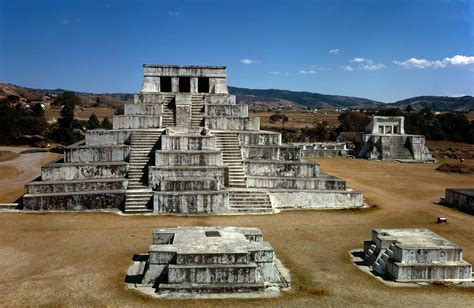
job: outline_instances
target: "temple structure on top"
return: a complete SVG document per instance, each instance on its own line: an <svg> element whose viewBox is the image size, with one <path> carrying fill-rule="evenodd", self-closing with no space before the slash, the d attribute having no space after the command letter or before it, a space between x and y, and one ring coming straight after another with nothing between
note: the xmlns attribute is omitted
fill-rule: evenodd
<svg viewBox="0 0 474 308"><path fill-rule="evenodd" d="M113 116L113 130L98 129L86 132L85 140L66 148L63 160L42 167L41 179L28 184L23 200L24 209L37 210L119 209L128 213L175 213L179 214L240 213L269 213L282 208L350 208L362 206L362 195L347 188L345 181L320 172L319 164L302 159L301 147L282 144L280 133L260 130L259 117L249 117L247 105L236 105L235 96L228 94L225 66L200 66L144 65L144 81L140 93L135 95L133 103L124 105L124 115Z"/></svg>
<svg viewBox="0 0 474 308"><path fill-rule="evenodd" d="M425 162L434 160L425 144L425 137L421 135L413 135L405 134L404 125L404 116L399 116L393 117L375 116L367 127L365 132L358 135L356 139L356 146L355 153L358 157L370 159L409 161L416 161Z"/></svg>

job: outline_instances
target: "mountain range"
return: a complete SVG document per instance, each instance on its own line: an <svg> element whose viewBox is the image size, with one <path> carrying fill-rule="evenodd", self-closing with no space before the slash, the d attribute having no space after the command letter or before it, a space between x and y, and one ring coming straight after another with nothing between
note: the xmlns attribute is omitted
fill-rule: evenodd
<svg viewBox="0 0 474 308"><path fill-rule="evenodd" d="M420 110L426 108L436 111L452 111L467 112L474 109L474 97L470 96L455 97L439 96L422 96L409 98L392 103L385 103L364 98L336 95L329 95L311 92L273 89L255 89L241 88L229 86L229 93L235 95L238 103L241 103L264 108L294 108L327 109L368 109L399 108L403 110L409 105L415 110ZM45 97L67 91L63 89L33 89L5 83L0 83L0 98L10 95L16 95L27 101L36 101L41 100ZM133 99L133 94L127 93L95 93L77 92L80 96L82 102L87 105L94 103L98 96L102 104L116 107L124 103Z"/></svg>

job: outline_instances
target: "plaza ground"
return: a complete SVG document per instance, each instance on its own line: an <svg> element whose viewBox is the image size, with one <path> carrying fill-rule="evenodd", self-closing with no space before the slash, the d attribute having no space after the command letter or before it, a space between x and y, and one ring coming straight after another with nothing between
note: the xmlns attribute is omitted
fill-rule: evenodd
<svg viewBox="0 0 474 308"><path fill-rule="evenodd" d="M464 248L464 260L474 264L474 217L434 203L443 195L445 187L474 187L474 176L434 171L439 164L406 164L338 158L318 158L322 171L347 179L349 187L363 192L371 208L359 210L315 211L284 211L274 215L178 217L174 216L122 216L111 213L0 213L0 265L3 270L0 280L0 306L23 305L117 305L216 306L221 305L264 306L350 306L376 305L393 306L474 306L474 288L439 285L412 287L389 287L361 271L351 263L349 251L363 246L363 241L370 238L372 228L424 227L430 229ZM152 299L127 289L123 282L133 254L147 251L153 228L181 226L228 226L258 227L262 230L265 240L272 244L277 255L292 274L292 291L285 292L278 298L254 300L222 300L176 301ZM448 224L435 224L438 216L448 217Z"/></svg>

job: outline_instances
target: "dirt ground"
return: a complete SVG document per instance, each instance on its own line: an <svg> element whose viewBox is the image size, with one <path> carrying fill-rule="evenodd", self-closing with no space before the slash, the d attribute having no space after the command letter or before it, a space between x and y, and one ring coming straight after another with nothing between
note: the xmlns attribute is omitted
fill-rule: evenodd
<svg viewBox="0 0 474 308"><path fill-rule="evenodd" d="M44 152L37 153L19 154L17 153L30 148L22 147L0 147L0 151L7 153L11 153L8 159L0 161L0 203L4 202L5 203L13 202L23 195L24 191L24 184L34 179L40 175L41 166L53 160L60 158L62 155L54 153Z"/></svg>
<svg viewBox="0 0 474 308"><path fill-rule="evenodd" d="M474 306L474 288L438 285L413 287L389 287L361 271L352 264L348 253L351 249L362 248L363 241L370 238L372 228L426 227L462 246L466 260L474 264L474 217L433 203L443 195L445 187L474 187L474 177L434 171L438 164L406 164L338 158L318 159L324 171L346 179L351 187L363 192L372 208L360 210L314 211L286 211L272 215L187 217L163 216L122 216L111 213L0 213L0 266L2 270L0 277L0 306L27 305L47 305L194 306L313 306L317 305L332 306L470 306ZM258 227L263 231L264 239L272 244L277 255L292 274L293 290L273 299L247 300L221 300L177 301L152 299L125 288L124 279L134 253L146 252L151 240L152 229L156 227L193 226L224 225ZM439 225L434 223L438 216L448 217L448 223Z"/></svg>
<svg viewBox="0 0 474 308"><path fill-rule="evenodd" d="M318 113L314 113L301 111L281 111L280 113L284 114L288 117L289 121L283 124L282 121L274 122L270 122L269 117L276 112L258 111L254 111L250 112L250 116L256 116L260 117L261 125L268 128L276 127L281 128L283 127L288 128L298 128L313 127L314 123L318 123L320 121L324 121L328 122L332 126L338 126L339 124L338 117L340 113L332 111L322 111Z"/></svg>

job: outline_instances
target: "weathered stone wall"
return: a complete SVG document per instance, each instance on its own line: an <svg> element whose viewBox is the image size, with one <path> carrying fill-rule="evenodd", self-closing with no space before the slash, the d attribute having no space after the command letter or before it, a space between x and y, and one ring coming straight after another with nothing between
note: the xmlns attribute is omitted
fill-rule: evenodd
<svg viewBox="0 0 474 308"><path fill-rule="evenodd" d="M111 130L97 129L95 130L90 130L85 133L86 144L90 146L101 146L118 145L123 144L128 142L130 138L131 132L127 130Z"/></svg>
<svg viewBox="0 0 474 308"><path fill-rule="evenodd" d="M474 189L464 189L460 189L460 191L456 189L446 189L445 196L443 203L444 203L450 206L454 206L457 209L466 213L473 214L474 216ZM466 190L464 193L462 190Z"/></svg>
<svg viewBox="0 0 474 308"><path fill-rule="evenodd" d="M212 178L216 180L220 183L225 183L227 168L226 166L157 166L155 167L150 167L149 172L149 185L155 190L159 189L160 182L166 180L170 178Z"/></svg>
<svg viewBox="0 0 474 308"><path fill-rule="evenodd" d="M207 104L209 105L205 105L205 115L209 117L248 117L248 107L247 105L223 104Z"/></svg>
<svg viewBox="0 0 474 308"><path fill-rule="evenodd" d="M211 150L215 149L215 137L210 135L203 135L199 136L191 134L187 135L162 135L161 140L161 149L164 150Z"/></svg>
<svg viewBox="0 0 474 308"><path fill-rule="evenodd" d="M138 104L125 104L124 107L124 115L128 115L132 116L137 115L160 116L163 114L163 105L161 104L140 103Z"/></svg>
<svg viewBox="0 0 474 308"><path fill-rule="evenodd" d="M282 189L292 189L315 190L342 190L346 189L346 182L336 178L332 177L317 177L313 178L295 177L287 178L289 177L270 177L248 176L247 179L247 183L248 187L259 188Z"/></svg>
<svg viewBox="0 0 474 308"><path fill-rule="evenodd" d="M124 161L128 156L130 152L130 147L127 145L116 145L112 146L86 146L70 147L66 148L64 152L64 156L65 162L103 162L120 161Z"/></svg>
<svg viewBox="0 0 474 308"><path fill-rule="evenodd" d="M221 152L218 150L185 150L187 151L179 150L169 151L157 150L155 153L155 164L158 166L208 166L223 165Z"/></svg>
<svg viewBox="0 0 474 308"><path fill-rule="evenodd" d="M188 214L210 214L223 213L228 212L228 193L221 191L195 192L192 191L188 192L154 192L154 213L165 213Z"/></svg>
<svg viewBox="0 0 474 308"><path fill-rule="evenodd" d="M211 105L216 104L226 104L235 105L236 103L236 97L235 95L221 94L207 94L204 96L204 100L207 104Z"/></svg>
<svg viewBox="0 0 474 308"><path fill-rule="evenodd" d="M271 160L294 161L299 161L301 158L301 147L296 146L280 145L256 146L251 146L245 145L241 147L242 158L247 159L255 160L253 159Z"/></svg>
<svg viewBox="0 0 474 308"><path fill-rule="evenodd" d="M126 189L127 184L127 180L123 178L118 178L116 179L96 179L86 180L64 181L39 181L31 182L25 185L27 195L28 194L41 194L50 193L73 192L99 191L108 190L122 190Z"/></svg>
<svg viewBox="0 0 474 308"><path fill-rule="evenodd" d="M162 125L162 116L138 116L118 115L113 116L113 129L128 129L151 128L160 128Z"/></svg>
<svg viewBox="0 0 474 308"><path fill-rule="evenodd" d="M277 161L271 160L272 161L256 160L245 160L244 163L244 168L247 175L265 176L276 177L315 177L319 176L320 170L318 165L314 163L310 162Z"/></svg>
<svg viewBox="0 0 474 308"><path fill-rule="evenodd" d="M127 173L128 164L124 162L110 162L106 163L54 163L48 164L42 167L41 177L43 181L61 181L68 180L91 179L118 178L125 178Z"/></svg>
<svg viewBox="0 0 474 308"><path fill-rule="evenodd" d="M271 190L270 193L270 198L273 208L294 208L317 209L328 209L351 208L363 207L362 194L354 191L342 191L338 190L332 191L314 191Z"/></svg>
<svg viewBox="0 0 474 308"><path fill-rule="evenodd" d="M264 131L253 132L249 131L250 132L239 132L238 136L239 138L240 145L281 145L281 134L276 132Z"/></svg>
<svg viewBox="0 0 474 308"><path fill-rule="evenodd" d="M256 117L248 117L244 118L238 117L209 117L205 116L205 126L210 129L221 130L231 130L252 131L256 131L260 129L260 118Z"/></svg>
<svg viewBox="0 0 474 308"><path fill-rule="evenodd" d="M23 206L25 210L76 210L80 211L85 210L96 210L100 209L117 210L123 203L125 199L125 190L118 190L116 191L105 191L83 192L52 193L46 194L29 195L29 194L23 196Z"/></svg>

